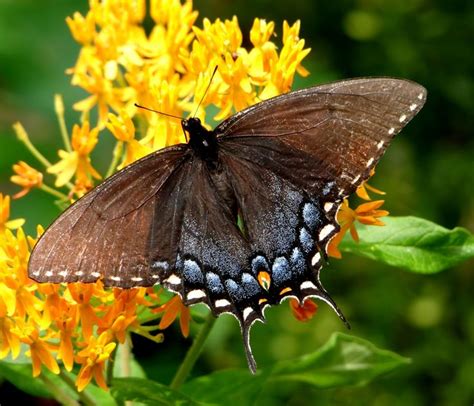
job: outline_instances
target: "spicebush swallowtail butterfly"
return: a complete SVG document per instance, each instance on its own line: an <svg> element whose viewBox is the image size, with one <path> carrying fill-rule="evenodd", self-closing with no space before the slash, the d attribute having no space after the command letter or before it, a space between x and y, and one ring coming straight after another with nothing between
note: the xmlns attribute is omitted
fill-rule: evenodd
<svg viewBox="0 0 474 406"><path fill-rule="evenodd" d="M39 282L94 282L101 278L106 286L129 288L159 284L180 295L186 306L204 301L216 316L225 313L232 313L240 323L249 367L255 373L256 367L249 341L249 330L256 320L264 320L263 309L289 296L295 297L301 302L308 297L316 297L328 303L344 321L343 315L320 283L319 275L329 241L340 230L335 216L343 200L365 181L393 138L421 110L426 98L426 89L413 82L390 78L363 78L342 81L295 91L261 102L232 116L210 131L204 128L198 118L182 119L182 127L189 137L189 142L159 150L130 165L109 178L72 205L50 226L35 246L29 262L29 276Z"/></svg>

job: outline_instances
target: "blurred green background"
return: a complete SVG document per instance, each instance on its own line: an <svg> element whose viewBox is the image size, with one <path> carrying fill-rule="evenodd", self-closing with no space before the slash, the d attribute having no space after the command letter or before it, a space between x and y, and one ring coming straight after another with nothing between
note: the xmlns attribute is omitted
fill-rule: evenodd
<svg viewBox="0 0 474 406"><path fill-rule="evenodd" d="M295 82L295 88L342 78L377 75L403 77L422 83L430 92L425 108L394 142L383 159L371 184L387 192L386 207L394 215L413 215L426 218L449 228L460 225L474 231L474 137L474 53L471 48L474 37L474 2L458 0L362 0L358 1L200 0L193 3L200 14L198 25L204 17L225 19L237 14L245 37L255 16L276 21L280 35L282 20L302 20L301 36L313 50L304 65L312 74ZM389 405L468 405L474 402L474 314L472 261L438 275L422 276L387 267L349 254L335 261L323 271L322 280L352 324L352 334L368 339L378 346L412 358L412 364L365 387L318 391L302 386L282 385L260 404L317 405L334 404ZM2 0L0 4L0 192L12 194L19 190L8 182L12 164L21 159L41 168L17 140L10 127L14 121L21 120L35 144L49 160L56 161L60 138L53 108L53 93L63 93L67 110L66 117L69 127L79 118L70 106L84 94L70 85L64 70L74 64L79 48L71 37L63 19L77 10L86 12L86 1L59 0L27 1ZM286 359L317 349L336 330L346 330L327 305L321 304L319 314L310 322L302 325L293 318L287 304L267 311L268 323L254 326L252 340L257 360L262 367L277 359ZM245 366L239 330L234 318L223 316L218 321L201 360L195 368L194 375L225 367ZM162 346L135 340L135 353L151 378L168 382L189 344L177 331L170 329ZM51 197L34 190L29 196L14 202L12 216L28 218L27 231L33 234L37 222L47 226L59 213ZM26 397L4 382L0 387L0 399L14 396L19 401ZM110 160L108 155L103 161L96 155L96 167L103 170Z"/></svg>

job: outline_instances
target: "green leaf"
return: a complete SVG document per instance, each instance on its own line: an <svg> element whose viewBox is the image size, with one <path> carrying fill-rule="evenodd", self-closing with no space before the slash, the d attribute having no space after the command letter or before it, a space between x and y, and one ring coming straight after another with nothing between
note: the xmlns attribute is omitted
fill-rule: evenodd
<svg viewBox="0 0 474 406"><path fill-rule="evenodd" d="M388 217L384 220L386 227L362 226L357 227L360 237L359 244L347 237L340 245L342 251L357 254L414 272L423 273L435 273L454 266L474 256L474 237L468 230L459 227L449 230L429 221L415 217Z"/></svg>
<svg viewBox="0 0 474 406"><path fill-rule="evenodd" d="M277 380L305 382L319 388L325 388L354 385L364 385L376 378L410 362L410 360L387 350L380 349L368 341L354 336L340 333L334 333L325 345L315 352L297 359L278 363L272 371L271 379Z"/></svg>
<svg viewBox="0 0 474 406"><path fill-rule="evenodd" d="M0 376L4 377L8 381L22 391L31 395L46 398L54 398L61 401L65 398L75 400L79 398L77 393L72 389L58 376L43 368L40 376L35 379L32 375L32 368L31 364L21 363L12 363L2 361L0 364Z"/></svg>
<svg viewBox="0 0 474 406"><path fill-rule="evenodd" d="M179 392L175 391L164 385L150 380L139 378L116 378L112 380L111 393L118 402L133 401L151 405L164 405L168 406L175 405L177 406L182 405L207 405L207 403L202 403L195 401Z"/></svg>
<svg viewBox="0 0 474 406"><path fill-rule="evenodd" d="M52 396L42 381L32 376L32 368L31 364L10 363L4 362L0 362L0 376L4 378L19 389L31 395L46 398L52 398Z"/></svg>
<svg viewBox="0 0 474 406"><path fill-rule="evenodd" d="M283 382L297 382L309 384L317 388L326 388L365 384L382 375L410 362L407 358L402 357L392 352L378 348L368 341L352 336L339 333L335 333L324 346L315 352L293 360L279 362L272 368L265 368L257 371L257 375L253 376L246 370L235 370L219 371L206 376L197 378L183 385L182 390L185 394L201 401L217 404L259 404L257 398L266 391L271 391Z"/></svg>
<svg viewBox="0 0 474 406"><path fill-rule="evenodd" d="M211 374L194 379L183 385L182 390L187 395L199 400L213 404L227 404L232 405L236 404L246 405L253 404L256 399L262 390L264 385L268 378L268 371L257 371L257 375L252 375L248 369L236 369L234 370L217 371Z"/></svg>
<svg viewBox="0 0 474 406"><path fill-rule="evenodd" d="M110 391L106 391L99 387L93 384L89 384L84 391L90 398L94 400L95 404L102 406L116 406L117 403L111 394ZM138 405L133 405L136 406Z"/></svg>

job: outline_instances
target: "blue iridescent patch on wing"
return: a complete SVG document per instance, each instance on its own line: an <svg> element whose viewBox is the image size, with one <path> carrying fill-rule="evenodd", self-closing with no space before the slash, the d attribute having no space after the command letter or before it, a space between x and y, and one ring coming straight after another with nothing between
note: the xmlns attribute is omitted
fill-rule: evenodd
<svg viewBox="0 0 474 406"><path fill-rule="evenodd" d="M303 275L306 269L306 261L304 256L300 248L296 247L295 247L292 252L290 259L290 263L292 272L299 275Z"/></svg>
<svg viewBox="0 0 474 406"><path fill-rule="evenodd" d="M239 302L245 299L246 298L246 294L243 288L237 284L234 280L230 279L226 279L225 284L226 288L231 298L234 302Z"/></svg>
<svg viewBox="0 0 474 406"><path fill-rule="evenodd" d="M314 245L314 240L306 229L307 228L302 227L300 230L299 235L299 240L302 247L305 252L309 252L313 249Z"/></svg>
<svg viewBox="0 0 474 406"><path fill-rule="evenodd" d="M191 259L188 259L184 260L184 266L183 275L185 280L193 284L204 284L204 279L203 274L199 265L197 262Z"/></svg>
<svg viewBox="0 0 474 406"><path fill-rule="evenodd" d="M248 297L251 297L260 293L262 289L261 288L257 281L253 276L248 273L243 273L242 276L242 286L246 293Z"/></svg>
<svg viewBox="0 0 474 406"><path fill-rule="evenodd" d="M220 278L218 275L212 272L207 272L206 277L206 284L209 291L214 294L221 294L225 293L225 290Z"/></svg>
<svg viewBox="0 0 474 406"><path fill-rule="evenodd" d="M321 221L320 217L320 213L317 207L312 203L308 202L304 204L302 212L304 222L308 228L312 231L314 231L317 226Z"/></svg>
<svg viewBox="0 0 474 406"><path fill-rule="evenodd" d="M290 267L288 261L285 257L277 257L274 261L272 268L272 279L279 285L291 278Z"/></svg>

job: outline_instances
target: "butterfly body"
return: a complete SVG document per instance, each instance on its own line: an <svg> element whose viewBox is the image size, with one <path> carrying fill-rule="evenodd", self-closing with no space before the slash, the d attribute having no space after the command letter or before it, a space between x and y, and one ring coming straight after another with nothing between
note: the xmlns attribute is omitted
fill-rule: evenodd
<svg viewBox="0 0 474 406"><path fill-rule="evenodd" d="M213 169L217 167L217 155L218 147L217 138L215 132L207 130L201 123L199 119L193 117L188 119L183 119L181 123L183 130L189 134L190 138L188 144L196 156L205 161L209 167Z"/></svg>
<svg viewBox="0 0 474 406"><path fill-rule="evenodd" d="M189 135L189 142L155 152L118 172L75 203L51 225L34 248L29 263L29 276L40 282L93 282L101 278L105 285L127 288L160 284L180 295L185 304L206 303L216 316L226 312L234 315L240 323L249 367L254 372L256 367L249 343L249 331L255 320L264 320L263 309L290 296L302 302L309 297L316 297L328 303L345 322L345 318L320 283L320 272L326 257L329 242L339 230L336 214L344 199L366 180L393 138L424 105L427 90L414 82L390 78L363 78L342 81L292 92L260 103L234 115L209 132L196 117L182 121L183 130Z"/></svg>

